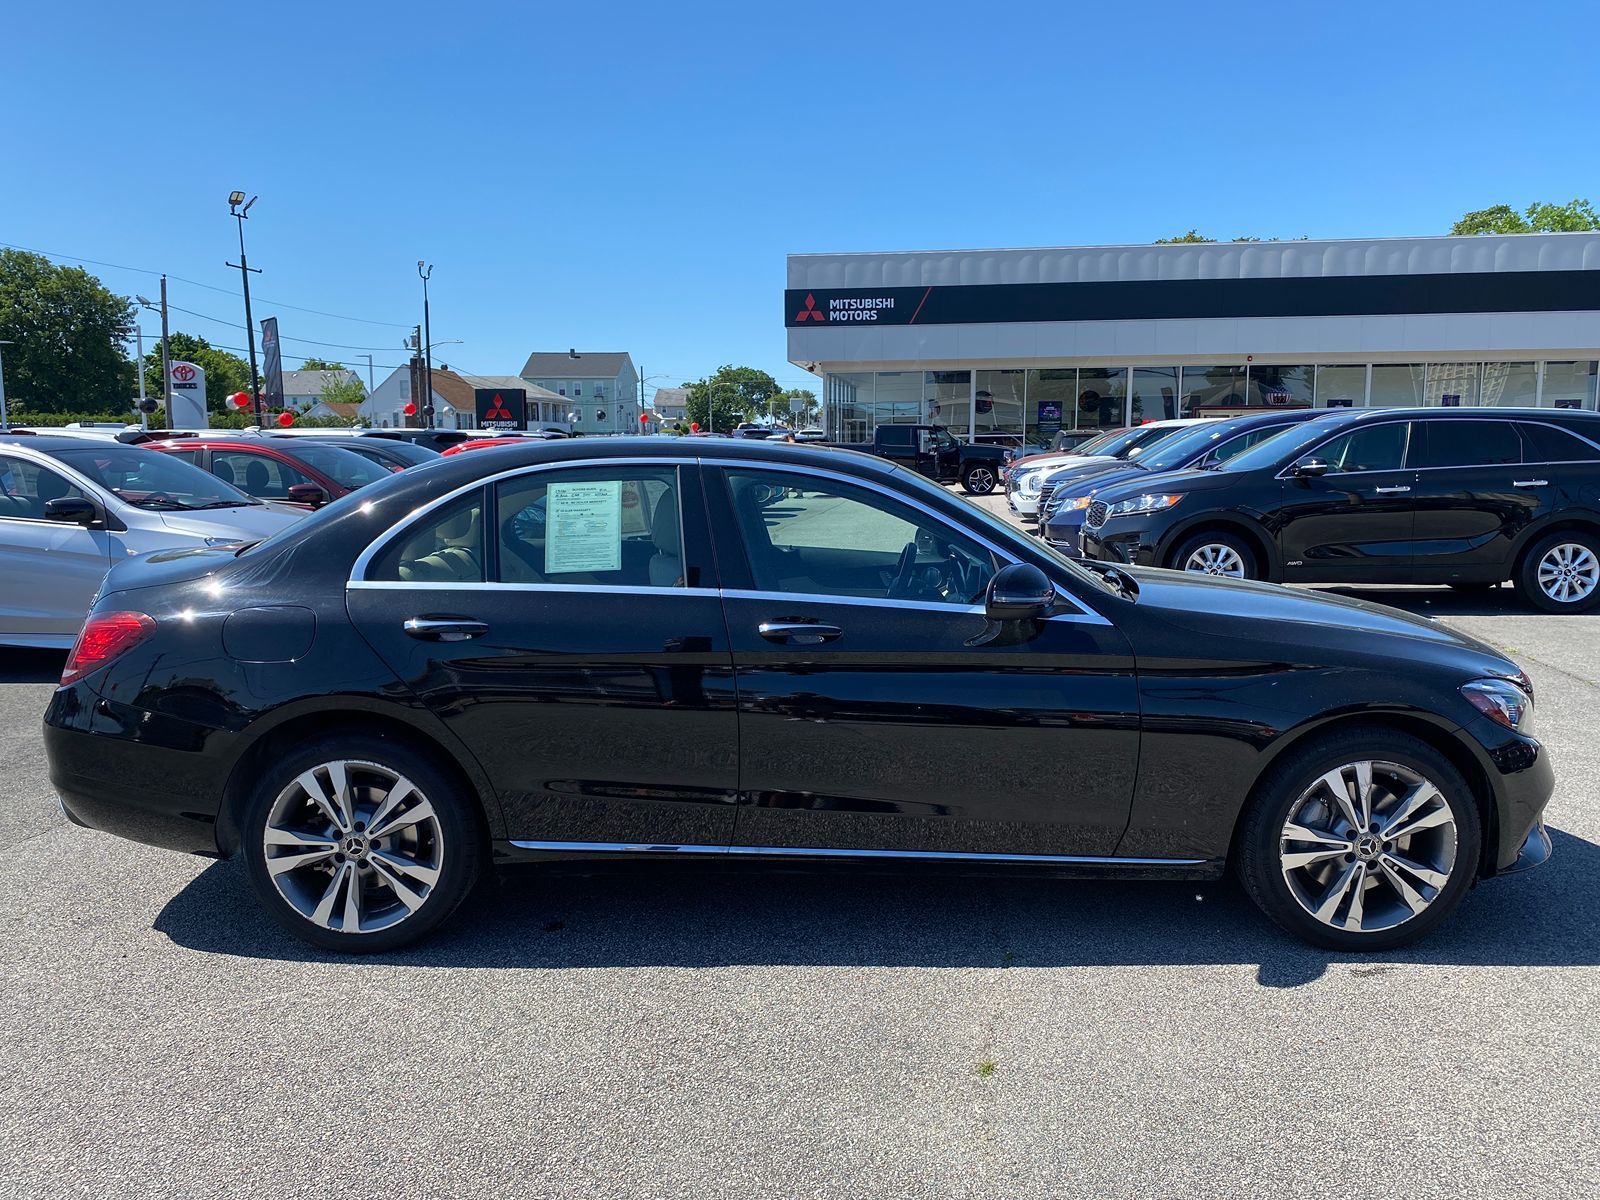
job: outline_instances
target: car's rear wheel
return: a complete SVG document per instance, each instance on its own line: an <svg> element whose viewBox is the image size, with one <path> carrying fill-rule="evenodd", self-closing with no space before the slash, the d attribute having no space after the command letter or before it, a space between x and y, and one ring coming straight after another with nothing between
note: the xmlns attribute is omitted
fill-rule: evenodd
<svg viewBox="0 0 1600 1200"><path fill-rule="evenodd" d="M1448 917L1469 889L1479 861L1482 833L1478 808L1463 777L1441 753L1415 737L1375 727L1346 731L1292 752L1263 779L1240 834L1237 868L1253 900L1283 929L1313 944L1336 950L1383 950L1407 944L1429 933Z"/></svg>
<svg viewBox="0 0 1600 1200"><path fill-rule="evenodd" d="M1575 613L1589 611L1600 603L1600 538L1582 531L1566 531L1553 534L1536 543L1523 557L1518 572L1518 588L1531 604L1544 611L1555 613Z"/></svg>
<svg viewBox="0 0 1600 1200"><path fill-rule="evenodd" d="M1184 542L1172 556L1171 566L1185 572L1244 579L1260 579L1262 575L1255 551L1243 537L1223 531L1209 531L1197 535Z"/></svg>
<svg viewBox="0 0 1600 1200"><path fill-rule="evenodd" d="M244 846L251 883L264 905L289 931L317 945L350 953L391 950L424 936L446 919L471 890L483 867L482 835L475 806L456 780L426 756L386 736L323 737L279 759L264 771L244 815Z"/></svg>
<svg viewBox="0 0 1600 1200"><path fill-rule="evenodd" d="M975 464L968 467L962 477L962 486L969 495L987 495L995 489L997 478L996 470L985 464Z"/></svg>

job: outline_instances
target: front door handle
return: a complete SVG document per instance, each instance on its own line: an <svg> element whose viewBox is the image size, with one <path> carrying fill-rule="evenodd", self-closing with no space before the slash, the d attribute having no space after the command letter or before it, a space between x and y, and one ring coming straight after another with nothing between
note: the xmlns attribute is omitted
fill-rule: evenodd
<svg viewBox="0 0 1600 1200"><path fill-rule="evenodd" d="M1514 481L1514 486L1518 488L1538 488L1548 486L1548 480L1542 479L1531 479L1527 480Z"/></svg>
<svg viewBox="0 0 1600 1200"><path fill-rule="evenodd" d="M465 641L485 634L490 630L488 624L474 619L457 617L430 617L418 616L406 620L403 626L405 633L418 639L451 642Z"/></svg>
<svg viewBox="0 0 1600 1200"><path fill-rule="evenodd" d="M805 622L778 622L762 622L758 627L759 634L767 640L783 644L806 645L816 645L835 640L842 636L843 630L836 626Z"/></svg>
<svg viewBox="0 0 1600 1200"><path fill-rule="evenodd" d="M1395 486L1379 486L1374 489L1376 494L1401 494L1408 493L1412 490L1410 486L1406 485L1397 485Z"/></svg>

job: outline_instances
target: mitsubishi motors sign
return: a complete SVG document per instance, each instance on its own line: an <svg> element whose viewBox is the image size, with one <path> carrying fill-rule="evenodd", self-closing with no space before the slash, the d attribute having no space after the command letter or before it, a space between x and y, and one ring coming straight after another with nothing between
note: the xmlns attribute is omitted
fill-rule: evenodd
<svg viewBox="0 0 1600 1200"><path fill-rule="evenodd" d="M521 430L526 428L526 389L493 389L478 388L474 392L477 427L481 429L508 430Z"/></svg>

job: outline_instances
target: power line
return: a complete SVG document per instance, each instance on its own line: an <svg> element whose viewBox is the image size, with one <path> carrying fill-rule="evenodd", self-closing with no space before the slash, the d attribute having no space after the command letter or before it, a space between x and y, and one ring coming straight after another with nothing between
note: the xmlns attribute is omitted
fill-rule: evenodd
<svg viewBox="0 0 1600 1200"><path fill-rule="evenodd" d="M35 249L10 243L0 242L0 247L18 250L76 263L83 263L155 277L160 276L162 272L78 256ZM261 297L262 302L278 307L336 319L403 329L411 328L409 323L398 323L338 314L296 305ZM167 273L167 277L197 287L230 296L235 294L234 290Z"/></svg>
<svg viewBox="0 0 1600 1200"><path fill-rule="evenodd" d="M332 343L306 338L280 334L280 340L297 342L326 347L366 351L394 349L394 346L378 346ZM195 317L242 330L247 327L238 323L174 305L169 304L169 308Z"/></svg>

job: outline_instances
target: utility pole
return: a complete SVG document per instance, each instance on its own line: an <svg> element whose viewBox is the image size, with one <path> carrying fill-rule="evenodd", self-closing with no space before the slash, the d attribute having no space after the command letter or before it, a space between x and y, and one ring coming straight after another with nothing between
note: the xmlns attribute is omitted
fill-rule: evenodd
<svg viewBox="0 0 1600 1200"><path fill-rule="evenodd" d="M235 190L229 197L230 211L238 221L240 249L240 264L225 264L240 269L242 280L254 412L257 427L265 425L255 343L253 316L251 309L248 277L250 273L260 273L260 269L248 268L243 231L243 221L258 197L252 197L240 210L239 205L244 202L244 192Z"/></svg>
<svg viewBox="0 0 1600 1200"><path fill-rule="evenodd" d="M426 405L424 410L426 418L426 428L431 429L435 428L435 414L431 381L431 324L429 308L428 285L433 267L429 263L424 272L424 261L419 259L417 265L419 276L422 280L424 295L424 321L421 335L424 347L425 367Z"/></svg>
<svg viewBox="0 0 1600 1200"><path fill-rule="evenodd" d="M138 396L139 396L138 407L141 429L148 430L148 415L145 410L146 395L144 354L142 328L135 322L136 340Z"/></svg>
<svg viewBox="0 0 1600 1200"><path fill-rule="evenodd" d="M9 432L9 422L6 405L4 385L4 378L3 357L0 357L0 432ZM12 341L0 340L0 347L13 344Z"/></svg>
<svg viewBox="0 0 1600 1200"><path fill-rule="evenodd" d="M161 348L162 370L162 395L164 415L164 428L173 429L172 411L170 350L167 293L167 277L163 274L160 281L162 335ZM201 397L203 405L205 397Z"/></svg>
<svg viewBox="0 0 1600 1200"><path fill-rule="evenodd" d="M374 376L373 357L371 353L363 355L355 355L355 357L364 357L368 365L369 385L368 390L369 394L375 389Z"/></svg>

